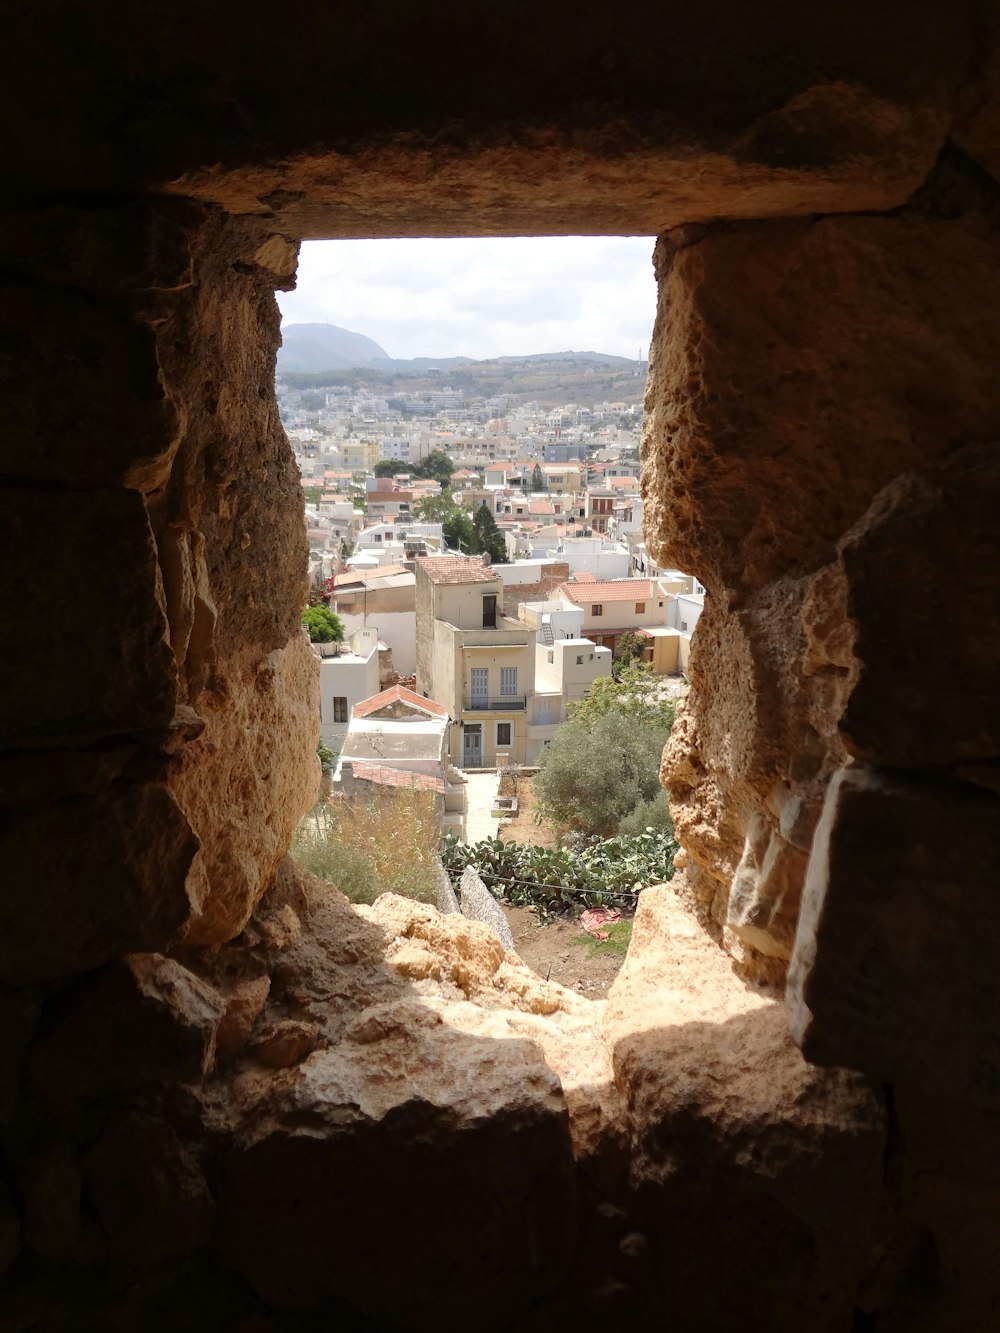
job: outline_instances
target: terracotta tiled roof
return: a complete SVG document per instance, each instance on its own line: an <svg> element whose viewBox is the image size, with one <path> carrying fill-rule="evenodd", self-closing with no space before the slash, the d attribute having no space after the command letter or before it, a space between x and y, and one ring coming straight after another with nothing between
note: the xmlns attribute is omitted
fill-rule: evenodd
<svg viewBox="0 0 1000 1333"><path fill-rule="evenodd" d="M602 581L578 575L576 582L565 582L558 589L575 603L600 603L620 601L646 601L658 596L650 580L640 579L629 579Z"/></svg>
<svg viewBox="0 0 1000 1333"><path fill-rule="evenodd" d="M391 564L369 568L355 569L336 576L335 585L339 587L363 582L370 578L394 576L411 572L403 564Z"/></svg>
<svg viewBox="0 0 1000 1333"><path fill-rule="evenodd" d="M534 515L552 515L555 511L553 503L548 501L538 500L532 500L529 504L529 512Z"/></svg>
<svg viewBox="0 0 1000 1333"><path fill-rule="evenodd" d="M372 762L355 760L351 763L352 773L355 778L371 782L375 784L399 787L411 787L445 794L446 784L443 778Z"/></svg>
<svg viewBox="0 0 1000 1333"><path fill-rule="evenodd" d="M477 557L457 556L443 556L439 557L420 557L416 562L427 574L433 584L459 584L497 581L498 575L488 566L483 564Z"/></svg>
<svg viewBox="0 0 1000 1333"><path fill-rule="evenodd" d="M404 686L397 684L354 706L353 713L354 718L364 717L396 702L400 702L435 717L448 717L447 710L436 701L424 698Z"/></svg>

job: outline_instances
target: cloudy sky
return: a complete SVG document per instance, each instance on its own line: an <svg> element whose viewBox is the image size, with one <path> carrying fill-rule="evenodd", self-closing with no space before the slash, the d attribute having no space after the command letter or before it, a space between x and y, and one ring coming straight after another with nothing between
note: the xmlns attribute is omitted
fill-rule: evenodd
<svg viewBox="0 0 1000 1333"><path fill-rule="evenodd" d="M635 357L640 346L646 356L655 312L655 288L651 260L654 238L618 237L525 238L317 241L302 245L297 291L278 294L284 323L329 322L372 337L394 358L464 356L476 358L567 350L595 351Z"/></svg>

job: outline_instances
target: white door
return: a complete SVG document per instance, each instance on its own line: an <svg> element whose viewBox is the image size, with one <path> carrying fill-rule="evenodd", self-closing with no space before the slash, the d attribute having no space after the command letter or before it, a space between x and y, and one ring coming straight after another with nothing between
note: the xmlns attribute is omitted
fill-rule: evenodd
<svg viewBox="0 0 1000 1333"><path fill-rule="evenodd" d="M471 668L471 708L476 709L486 709L488 705L488 681L489 673L488 668Z"/></svg>
<svg viewBox="0 0 1000 1333"><path fill-rule="evenodd" d="M466 726L464 733L463 760L463 768L477 768L482 766L482 738L481 723L472 727Z"/></svg>

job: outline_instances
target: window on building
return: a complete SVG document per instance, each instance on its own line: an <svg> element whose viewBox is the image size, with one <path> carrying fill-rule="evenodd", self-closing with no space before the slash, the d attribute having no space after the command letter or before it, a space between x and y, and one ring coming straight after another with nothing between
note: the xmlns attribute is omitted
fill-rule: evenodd
<svg viewBox="0 0 1000 1333"><path fill-rule="evenodd" d="M346 697L342 696L334 696L333 701L334 723L346 723L348 720L348 701Z"/></svg>
<svg viewBox="0 0 1000 1333"><path fill-rule="evenodd" d="M500 671L500 694L503 698L517 695L517 667L502 667Z"/></svg>
<svg viewBox="0 0 1000 1333"><path fill-rule="evenodd" d="M680 624L680 628L682 632L686 632L688 628L687 622L685 620L681 620Z"/></svg>
<svg viewBox="0 0 1000 1333"><path fill-rule="evenodd" d="M635 605L635 614L644 614L646 610L646 602L637 602Z"/></svg>
<svg viewBox="0 0 1000 1333"><path fill-rule="evenodd" d="M576 665L583 665L584 661L583 655L578 655L576 658Z"/></svg>
<svg viewBox="0 0 1000 1333"><path fill-rule="evenodd" d="M512 724L509 722L498 722L496 725L496 747L509 747L512 743Z"/></svg>
<svg viewBox="0 0 1000 1333"><path fill-rule="evenodd" d="M592 617L599 617L603 616L603 604L593 604L591 607L591 613Z"/></svg>
<svg viewBox="0 0 1000 1333"><path fill-rule="evenodd" d="M554 664L554 650L547 650L547 662L550 664Z"/></svg>

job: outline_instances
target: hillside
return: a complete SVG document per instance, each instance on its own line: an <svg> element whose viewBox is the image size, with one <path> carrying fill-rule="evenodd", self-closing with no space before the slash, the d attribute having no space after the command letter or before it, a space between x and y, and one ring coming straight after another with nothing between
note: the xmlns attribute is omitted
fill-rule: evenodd
<svg viewBox="0 0 1000 1333"><path fill-rule="evenodd" d="M279 373L298 373L313 374L386 362L390 359L384 349L371 338L335 325L322 323L290 324L282 330L283 342L278 354L277 365Z"/></svg>

